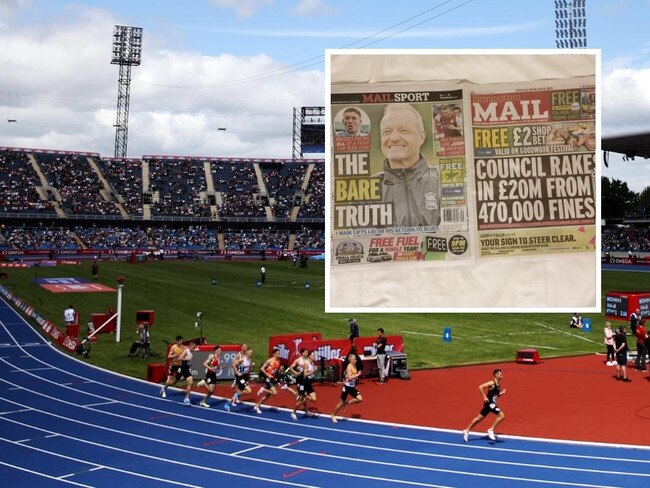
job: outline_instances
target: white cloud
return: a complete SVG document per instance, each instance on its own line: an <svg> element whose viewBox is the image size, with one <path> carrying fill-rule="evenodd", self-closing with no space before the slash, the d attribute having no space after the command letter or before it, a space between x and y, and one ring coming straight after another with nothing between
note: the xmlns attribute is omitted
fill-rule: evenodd
<svg viewBox="0 0 650 488"><path fill-rule="evenodd" d="M172 153L178 155L291 157L292 107L323 104L323 74L318 71L300 71L251 83L231 83L232 79L255 79L286 66L267 56L239 57L232 55L209 56L197 52L158 48L165 42L151 33L144 38L142 66L132 68L128 154L133 157L149 154ZM119 21L102 10L80 9L76 19L71 17L51 29L39 28L0 30L0 67L0 145L53 149L92 151L108 156L113 155L115 110L117 95L118 67L110 64L112 29ZM17 123L7 124L6 118L17 119Z"/></svg>
<svg viewBox="0 0 650 488"><path fill-rule="evenodd" d="M27 6L31 4L31 0L0 0L0 19L6 19L12 16L19 11L23 9Z"/></svg>
<svg viewBox="0 0 650 488"><path fill-rule="evenodd" d="M637 131L650 131L650 119L648 115L650 111L650 93L647 88L650 84L650 69L627 69L614 69L602 78L602 85L603 95L602 99L603 129L603 134L623 133Z"/></svg>
<svg viewBox="0 0 650 488"><path fill-rule="evenodd" d="M322 0L300 0L293 10L297 14L301 16L309 16L328 15L333 12L333 8L326 1Z"/></svg>
<svg viewBox="0 0 650 488"><path fill-rule="evenodd" d="M471 28L443 28L408 30L392 35L390 29L378 36L379 37L426 39L436 38L443 39L496 36L519 32L526 32L538 28L544 24L540 21ZM303 38L308 37L312 38L351 39L363 39L375 36L377 30L339 30L329 29L325 30L309 29L304 30L276 29L257 29L209 28L185 25L178 27L211 32L263 37L294 38Z"/></svg>
<svg viewBox="0 0 650 488"><path fill-rule="evenodd" d="M650 94L647 89L650 84L650 69L617 68L602 76L602 131L604 136L611 135L650 132ZM633 161L624 161L623 156L615 153L609 153L609 168L603 167L603 175L611 179L616 179L626 182L631 190L639 192L650 185L650 160L637 158Z"/></svg>
<svg viewBox="0 0 650 488"><path fill-rule="evenodd" d="M611 153L609 156L609 167L603 166L602 175L611 179L617 179L627 183L629 189L638 193L642 192L645 188L650 186L650 160L637 158L632 161L624 161L621 155Z"/></svg>
<svg viewBox="0 0 650 488"><path fill-rule="evenodd" d="M235 10L240 17L248 17L253 15L256 11L265 6L274 4L274 0L211 0L212 3L220 7L230 8Z"/></svg>

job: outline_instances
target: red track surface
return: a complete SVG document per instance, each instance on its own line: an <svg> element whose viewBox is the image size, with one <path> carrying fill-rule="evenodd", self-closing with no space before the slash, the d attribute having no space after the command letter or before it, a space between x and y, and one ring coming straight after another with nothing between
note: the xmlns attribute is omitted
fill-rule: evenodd
<svg viewBox="0 0 650 488"><path fill-rule="evenodd" d="M491 379L493 368L501 368L505 374L502 385L508 391L498 402L507 417L497 430L503 434L545 438L642 445L650 446L650 376L628 368L629 383L615 381L615 367L608 367L603 362L604 356L590 355L586 356L545 360L538 365L507 363L416 371L412 371L412 381L392 379L382 386L367 378L358 387L364 399L363 403L351 406L341 414L357 418L405 424L461 430L477 415L483 404L477 385ZM311 409L329 415L339 398L340 386L332 383L316 384L317 402ZM267 404L293 408L293 396L284 390ZM475 431L486 431L493 420L492 415L475 427ZM219 386L217 396L229 396L231 391L229 386ZM257 401L256 386L250 400Z"/></svg>

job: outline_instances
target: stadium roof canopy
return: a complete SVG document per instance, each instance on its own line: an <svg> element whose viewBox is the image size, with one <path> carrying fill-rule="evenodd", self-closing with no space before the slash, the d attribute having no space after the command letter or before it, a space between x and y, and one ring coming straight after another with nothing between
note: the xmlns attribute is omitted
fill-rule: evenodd
<svg viewBox="0 0 650 488"><path fill-rule="evenodd" d="M650 132L643 132L645 133L630 134L604 137L602 138L601 147L603 151L619 153L624 155L631 160L637 157L648 159L650 158Z"/></svg>

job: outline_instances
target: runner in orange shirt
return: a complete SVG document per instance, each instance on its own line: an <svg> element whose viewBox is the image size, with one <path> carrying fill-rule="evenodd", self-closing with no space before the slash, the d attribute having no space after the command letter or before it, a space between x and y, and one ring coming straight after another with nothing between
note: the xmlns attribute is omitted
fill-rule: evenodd
<svg viewBox="0 0 650 488"><path fill-rule="evenodd" d="M258 393L261 397L254 407L254 411L259 414L263 413L259 407L272 396L277 395L278 374L281 365L279 357L280 357L280 350L274 347L271 357L265 361L261 368L260 375L260 381L263 382Z"/></svg>

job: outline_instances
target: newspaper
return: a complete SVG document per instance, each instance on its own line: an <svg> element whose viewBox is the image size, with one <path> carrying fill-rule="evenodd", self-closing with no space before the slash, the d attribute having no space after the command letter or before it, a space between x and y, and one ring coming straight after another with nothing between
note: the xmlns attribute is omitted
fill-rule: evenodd
<svg viewBox="0 0 650 488"><path fill-rule="evenodd" d="M592 78L578 82L565 80L511 84L476 85L455 83L447 90L398 89L403 85L395 82L395 90L374 91L370 84L367 91L339 92L333 85L331 99L331 208L332 265L373 264L387 266L416 261L463 262L512 256L595 252L596 192L595 188L596 92Z"/></svg>
<svg viewBox="0 0 650 488"><path fill-rule="evenodd" d="M595 251L596 188L595 183L595 90L593 86L509 92L471 93L473 160L478 252L478 257Z"/></svg>
<svg viewBox="0 0 650 488"><path fill-rule="evenodd" d="M459 90L444 91L361 93L332 94L332 128L333 152L332 161L333 189L332 207L333 259L334 264L377 263L466 259L470 257L468 217L468 174L466 168L466 131L463 121L463 92ZM385 154L396 160L403 160L407 154L418 163L404 172L393 171Z"/></svg>

